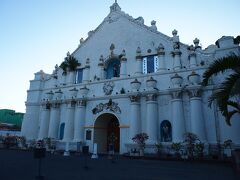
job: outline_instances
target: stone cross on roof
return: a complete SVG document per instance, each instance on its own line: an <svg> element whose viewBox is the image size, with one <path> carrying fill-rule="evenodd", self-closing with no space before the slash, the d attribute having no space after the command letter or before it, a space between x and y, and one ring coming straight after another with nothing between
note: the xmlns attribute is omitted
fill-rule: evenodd
<svg viewBox="0 0 240 180"><path fill-rule="evenodd" d="M113 4L110 8L110 10L111 12L116 11L121 11L121 9L117 2L117 0L115 0L115 4L114 2Z"/></svg>

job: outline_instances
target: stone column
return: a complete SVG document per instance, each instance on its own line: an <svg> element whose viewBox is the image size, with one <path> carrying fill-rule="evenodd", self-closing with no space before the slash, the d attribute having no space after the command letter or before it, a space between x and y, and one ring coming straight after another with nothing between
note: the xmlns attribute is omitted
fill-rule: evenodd
<svg viewBox="0 0 240 180"><path fill-rule="evenodd" d="M205 141L206 140L205 123L203 115L202 105L201 96L201 90L199 89L191 89L190 91L189 89L190 103L190 109L191 127L191 132L197 135L201 141Z"/></svg>
<svg viewBox="0 0 240 180"><path fill-rule="evenodd" d="M123 50L121 56L122 54L121 61L120 76L121 77L127 77L127 68L126 63L127 65L127 60L125 50Z"/></svg>
<svg viewBox="0 0 240 180"><path fill-rule="evenodd" d="M67 78L67 83L65 84L74 84L75 82L76 75L74 71L71 71L67 72L67 76L66 74Z"/></svg>
<svg viewBox="0 0 240 180"><path fill-rule="evenodd" d="M83 83L85 83L89 82L90 78L90 60L88 57L86 61L85 68L83 70Z"/></svg>
<svg viewBox="0 0 240 180"><path fill-rule="evenodd" d="M172 128L172 141L175 142L181 142L183 140L183 136L186 131L185 128L185 124L184 115L182 99L182 95L181 91L176 91L172 93L172 98L173 98L171 102L172 102L172 123L173 121Z"/></svg>
<svg viewBox="0 0 240 180"><path fill-rule="evenodd" d="M84 129L85 121L86 105L86 100L81 100L77 101L76 109L75 111L74 126L74 140L72 141L79 142L83 142L84 140Z"/></svg>
<svg viewBox="0 0 240 180"><path fill-rule="evenodd" d="M190 53L189 56L189 67L192 68L196 67L197 65L196 57L195 48L191 45L189 48Z"/></svg>
<svg viewBox="0 0 240 180"><path fill-rule="evenodd" d="M174 70L178 70L182 68L181 61L181 54L182 54L180 50L177 49L172 52L174 60L173 58L173 68Z"/></svg>
<svg viewBox="0 0 240 180"><path fill-rule="evenodd" d="M67 103L67 107L66 118L65 127L63 141L64 141L68 142L73 140L74 128L74 113L75 105L75 101L70 101L68 102Z"/></svg>
<svg viewBox="0 0 240 180"><path fill-rule="evenodd" d="M99 60L98 67L98 76L100 79L100 80L104 79L104 62L103 55L101 55Z"/></svg>
<svg viewBox="0 0 240 180"><path fill-rule="evenodd" d="M159 66L158 71L161 72L165 71L166 69L165 59L165 55L164 46L160 43L157 49L158 58L159 62Z"/></svg>
<svg viewBox="0 0 240 180"><path fill-rule="evenodd" d="M142 73L142 60L141 51L140 47L138 47L136 53L136 70L135 75L141 75Z"/></svg>
<svg viewBox="0 0 240 180"><path fill-rule="evenodd" d="M131 96L130 97L131 102L130 107L130 124L129 135L129 139L130 143L133 143L132 139L136 134L140 133L141 124L140 111L140 95L133 95Z"/></svg>
<svg viewBox="0 0 240 180"><path fill-rule="evenodd" d="M147 120L146 129L146 133L148 134L149 138L147 142L149 144L155 144L157 142L158 122L158 112L157 95L155 94L148 94L146 97L147 110L146 115L146 122Z"/></svg>
<svg viewBox="0 0 240 180"><path fill-rule="evenodd" d="M58 137L58 133L60 121L60 103L58 102L56 102L52 104L52 107L50 113L50 121L49 126L48 137L51 138L57 139Z"/></svg>
<svg viewBox="0 0 240 180"><path fill-rule="evenodd" d="M173 48L174 50L172 51L173 59L173 70L178 70L182 68L181 63L181 54L182 54L180 50L180 45L179 36L177 36L177 32L178 34L177 30L174 29L172 32L173 36L172 38L173 40Z"/></svg>
<svg viewBox="0 0 240 180"><path fill-rule="evenodd" d="M42 139L48 137L49 122L50 116L50 107L51 107L50 103L47 103L43 105L42 108L42 109L40 117L40 127L39 132L38 139Z"/></svg>

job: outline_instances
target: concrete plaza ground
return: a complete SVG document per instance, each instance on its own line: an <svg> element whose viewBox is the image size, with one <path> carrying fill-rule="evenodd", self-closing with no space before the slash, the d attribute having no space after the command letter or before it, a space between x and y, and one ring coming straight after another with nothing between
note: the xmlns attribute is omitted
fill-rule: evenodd
<svg viewBox="0 0 240 180"><path fill-rule="evenodd" d="M132 159L121 157L117 157L115 161L113 162L106 157L101 157L98 159L87 159L87 163L88 169L84 168L85 164L85 157L76 155L67 157L60 155L54 155L48 154L42 161L42 173L46 180L92 180L96 179L101 180L171 180L186 180L190 179L199 180L205 179L208 180L232 180L240 178L236 176L232 167L231 164L225 163L212 163L173 161L150 160L138 159ZM32 152L12 150L6 150L0 149L0 180L34 180L38 170L38 164L37 160L33 158L33 154Z"/></svg>

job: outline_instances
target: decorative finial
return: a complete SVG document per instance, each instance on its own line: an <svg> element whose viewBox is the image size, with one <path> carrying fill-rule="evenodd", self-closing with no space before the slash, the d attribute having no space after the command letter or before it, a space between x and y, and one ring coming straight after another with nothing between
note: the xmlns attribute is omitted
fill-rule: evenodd
<svg viewBox="0 0 240 180"><path fill-rule="evenodd" d="M154 20L152 20L151 23L151 25L156 25L156 21Z"/></svg>
<svg viewBox="0 0 240 180"><path fill-rule="evenodd" d="M172 32L172 35L175 36L176 36L178 32L175 28Z"/></svg>
<svg viewBox="0 0 240 180"><path fill-rule="evenodd" d="M141 52L141 50L139 46L136 51L137 54L140 54Z"/></svg>
<svg viewBox="0 0 240 180"><path fill-rule="evenodd" d="M115 0L115 4L114 2L112 6L110 6L110 12L121 11L121 9L117 2L117 0Z"/></svg>
<svg viewBox="0 0 240 180"><path fill-rule="evenodd" d="M197 38L196 37L193 41L193 42L196 48L197 47L199 46L199 39Z"/></svg>
<svg viewBox="0 0 240 180"><path fill-rule="evenodd" d="M99 59L100 63L103 63L104 59L102 54Z"/></svg>
<svg viewBox="0 0 240 180"><path fill-rule="evenodd" d="M110 50L113 51L115 49L115 45L112 43L110 47Z"/></svg>

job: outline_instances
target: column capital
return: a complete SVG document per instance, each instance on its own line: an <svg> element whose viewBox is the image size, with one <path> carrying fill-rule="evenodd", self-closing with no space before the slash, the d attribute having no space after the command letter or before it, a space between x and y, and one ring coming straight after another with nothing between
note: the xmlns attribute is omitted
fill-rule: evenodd
<svg viewBox="0 0 240 180"><path fill-rule="evenodd" d="M176 56L181 56L182 52L181 51L177 49L177 50L172 51L171 53L173 57Z"/></svg>
<svg viewBox="0 0 240 180"><path fill-rule="evenodd" d="M43 101L45 102L41 102L41 107L42 105L43 110L50 110L51 106L52 106L50 102L48 101Z"/></svg>
<svg viewBox="0 0 240 180"><path fill-rule="evenodd" d="M81 106L86 106L86 100L82 99L81 100L77 100L76 103L76 104L78 107Z"/></svg>
<svg viewBox="0 0 240 180"><path fill-rule="evenodd" d="M147 103L149 101L157 101L157 94L148 94L146 95L146 99Z"/></svg>
<svg viewBox="0 0 240 180"><path fill-rule="evenodd" d="M127 61L126 54L125 50L123 50L121 54L121 60L120 58L121 62L123 62Z"/></svg>
<svg viewBox="0 0 240 180"><path fill-rule="evenodd" d="M158 56L162 56L165 55L165 51L159 51L157 52Z"/></svg>
<svg viewBox="0 0 240 180"><path fill-rule="evenodd" d="M199 89L189 89L188 92L190 98L199 97L201 97L202 93L202 90L198 88Z"/></svg>
<svg viewBox="0 0 240 180"><path fill-rule="evenodd" d="M175 99L181 99L182 97L182 91L175 91L173 92L172 93L172 98Z"/></svg>
<svg viewBox="0 0 240 180"><path fill-rule="evenodd" d="M59 108L61 103L57 102L51 104L52 108Z"/></svg>
<svg viewBox="0 0 240 180"><path fill-rule="evenodd" d="M130 95L129 97L131 102L140 102L140 100L141 96L138 94L136 95Z"/></svg>
<svg viewBox="0 0 240 180"><path fill-rule="evenodd" d="M69 107L75 107L76 101L72 99L68 99L70 100L66 100L65 102L68 108Z"/></svg>
<svg viewBox="0 0 240 180"><path fill-rule="evenodd" d="M189 55L189 57L196 57L196 53L195 52L191 52Z"/></svg>

